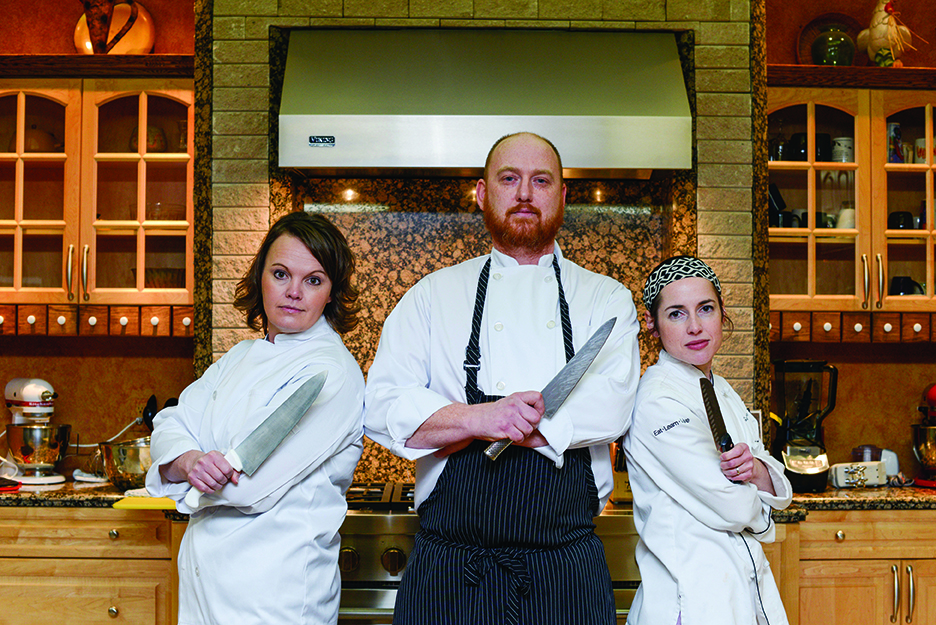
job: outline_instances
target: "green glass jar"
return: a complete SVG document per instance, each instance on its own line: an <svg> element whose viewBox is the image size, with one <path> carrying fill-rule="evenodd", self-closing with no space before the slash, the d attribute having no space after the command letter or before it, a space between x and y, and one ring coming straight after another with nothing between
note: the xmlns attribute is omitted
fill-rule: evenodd
<svg viewBox="0 0 936 625"><path fill-rule="evenodd" d="M822 27L820 33L814 40L811 46L811 55L814 64L819 65L852 66L855 50L855 44L842 25L838 24L829 24Z"/></svg>

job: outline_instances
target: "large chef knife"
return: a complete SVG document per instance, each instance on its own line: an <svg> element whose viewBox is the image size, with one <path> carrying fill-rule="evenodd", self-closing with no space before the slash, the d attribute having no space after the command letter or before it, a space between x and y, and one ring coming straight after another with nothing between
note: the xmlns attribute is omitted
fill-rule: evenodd
<svg viewBox="0 0 936 625"><path fill-rule="evenodd" d="M723 453L733 448L734 445L730 435L727 431L724 421L717 399L716 393L713 384L706 376L700 379L700 385L704 404L716 447L719 453ZM732 480L732 483L738 484L743 483Z"/></svg>
<svg viewBox="0 0 936 625"><path fill-rule="evenodd" d="M573 357L542 390L542 394L545 406L544 419L551 418L563 403L596 357L609 336L616 321L616 316L606 321L602 325ZM493 461L513 442L507 438L491 443L483 452Z"/></svg>
<svg viewBox="0 0 936 625"><path fill-rule="evenodd" d="M305 382L277 408L242 442L235 448L226 453L224 457L234 469L249 476L253 474L281 443L301 419L318 396L327 378L327 371L322 371ZM185 502L193 510L198 508L202 492L193 487L186 495Z"/></svg>

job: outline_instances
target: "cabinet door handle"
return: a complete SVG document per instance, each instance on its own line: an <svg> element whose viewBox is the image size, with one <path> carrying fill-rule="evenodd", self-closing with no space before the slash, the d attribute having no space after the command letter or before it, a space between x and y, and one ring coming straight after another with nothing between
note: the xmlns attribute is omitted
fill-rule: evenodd
<svg viewBox="0 0 936 625"><path fill-rule="evenodd" d="M90 249L90 245L85 245L83 250L82 269L82 274L81 278L82 280L83 298L85 301L89 300L88 285L88 257Z"/></svg>
<svg viewBox="0 0 936 625"><path fill-rule="evenodd" d="M74 294L72 289L74 244L70 244L68 250L66 271L67 293L67 299L70 301L74 299Z"/></svg>
<svg viewBox="0 0 936 625"><path fill-rule="evenodd" d="M867 254L862 254L861 258L863 267L863 274L864 282L863 280L864 292L864 300L862 304L862 309L866 309L869 307L870 297L870 277Z"/></svg>
<svg viewBox="0 0 936 625"><path fill-rule="evenodd" d="M878 295L876 305L877 308L882 308L882 301L884 286L884 277L882 257L881 254L876 254L876 258L878 270Z"/></svg>
<svg viewBox="0 0 936 625"><path fill-rule="evenodd" d="M912 566L908 565L906 571L908 575L909 585L909 611L906 617L906 623L912 623L913 614L915 603L915 594L913 572Z"/></svg>
<svg viewBox="0 0 936 625"><path fill-rule="evenodd" d="M897 612L899 607L900 593L899 574L897 565L892 565L892 571L894 582L894 597L892 614L890 618L890 623L897 623Z"/></svg>

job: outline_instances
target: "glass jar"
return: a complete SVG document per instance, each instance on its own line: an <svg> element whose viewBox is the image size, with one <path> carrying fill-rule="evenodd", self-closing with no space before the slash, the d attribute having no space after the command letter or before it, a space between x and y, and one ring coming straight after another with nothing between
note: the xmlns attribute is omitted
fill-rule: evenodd
<svg viewBox="0 0 936 625"><path fill-rule="evenodd" d="M838 24L829 24L822 27L820 33L813 41L811 48L811 54L814 65L852 66L855 50L855 44L842 25Z"/></svg>

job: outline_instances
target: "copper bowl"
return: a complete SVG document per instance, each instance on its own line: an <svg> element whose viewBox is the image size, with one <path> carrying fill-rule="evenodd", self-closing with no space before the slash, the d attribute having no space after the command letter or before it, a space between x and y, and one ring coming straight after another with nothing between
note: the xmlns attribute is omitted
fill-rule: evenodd
<svg viewBox="0 0 936 625"><path fill-rule="evenodd" d="M104 471L107 478L116 488L123 491L145 487L146 474L152 463L150 452L150 436L135 439L116 442L108 442L98 443L102 455Z"/></svg>

